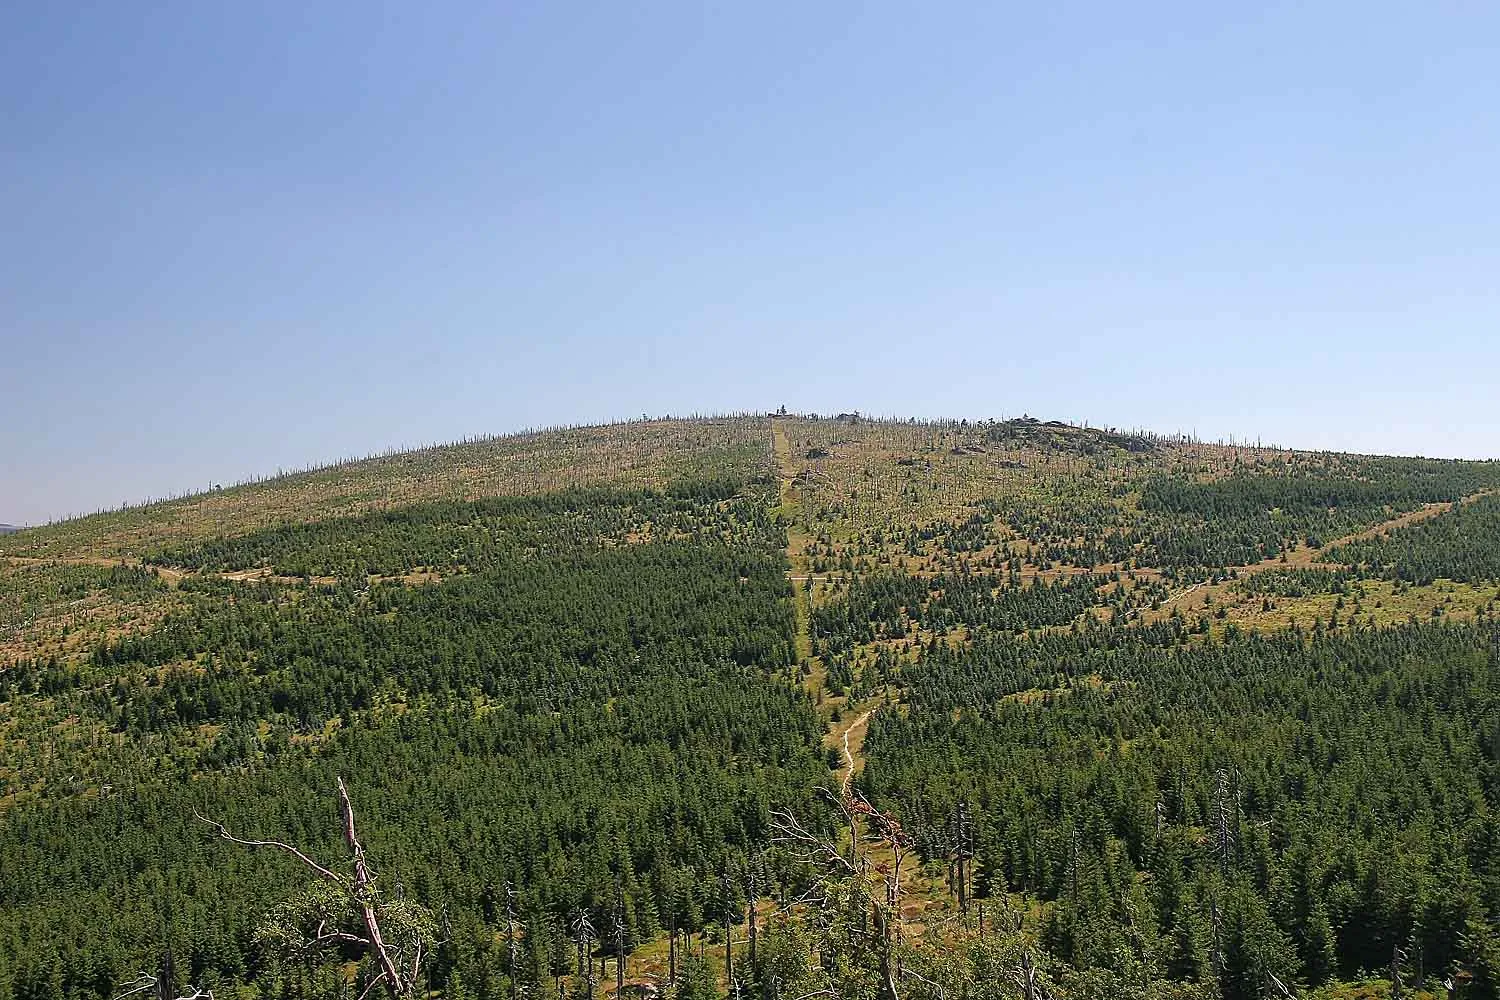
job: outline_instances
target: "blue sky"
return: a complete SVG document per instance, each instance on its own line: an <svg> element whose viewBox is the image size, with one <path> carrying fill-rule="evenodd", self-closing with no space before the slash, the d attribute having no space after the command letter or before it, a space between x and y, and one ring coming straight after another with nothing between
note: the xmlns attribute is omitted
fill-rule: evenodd
<svg viewBox="0 0 1500 1000"><path fill-rule="evenodd" d="M0 19L0 521L29 522L374 450L531 426L651 414L774 408L979 417L1022 414L1352 450L1500 458L1500 8L1490 4L859 5L169 4L5 5Z"/></svg>

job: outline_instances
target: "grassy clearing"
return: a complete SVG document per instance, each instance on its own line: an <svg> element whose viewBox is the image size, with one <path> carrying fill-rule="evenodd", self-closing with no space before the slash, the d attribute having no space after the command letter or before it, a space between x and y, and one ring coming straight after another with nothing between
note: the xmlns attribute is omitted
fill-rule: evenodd
<svg viewBox="0 0 1500 1000"><path fill-rule="evenodd" d="M1403 586L1384 580L1362 580L1352 585L1348 593L1311 594L1297 597L1245 595L1221 588L1216 603L1199 604L1195 613L1209 615L1212 627L1221 631L1229 622L1242 629L1272 632L1294 627L1306 630L1315 627L1391 626L1415 620L1441 619L1465 622L1500 607L1500 585L1455 583L1444 579L1425 586ZM1204 592L1205 599L1215 601L1214 593Z"/></svg>
<svg viewBox="0 0 1500 1000"><path fill-rule="evenodd" d="M135 567L40 561L18 562L0 559L0 664L13 659L57 657L64 660L91 651L96 646L151 627L178 603L168 581Z"/></svg>

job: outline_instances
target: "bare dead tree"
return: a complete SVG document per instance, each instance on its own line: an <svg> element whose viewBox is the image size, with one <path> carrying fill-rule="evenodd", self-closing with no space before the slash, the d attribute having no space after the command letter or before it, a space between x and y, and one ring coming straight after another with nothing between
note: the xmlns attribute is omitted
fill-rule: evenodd
<svg viewBox="0 0 1500 1000"><path fill-rule="evenodd" d="M1415 957L1414 988L1419 991L1426 988L1425 955L1419 929L1421 925L1419 921L1411 930L1408 941L1407 950L1407 955Z"/></svg>
<svg viewBox="0 0 1500 1000"><path fill-rule="evenodd" d="M952 821L952 841L954 845L954 862L956 867L955 886L960 912L967 916L969 898L968 885L969 873L969 863L974 856L973 826L968 813L967 803L961 800L956 806Z"/></svg>
<svg viewBox="0 0 1500 1000"><path fill-rule="evenodd" d="M214 828L222 839L248 848L270 848L292 856L313 873L322 890L292 904L281 914L286 919L268 936L300 958L343 945L362 949L375 965L378 973L368 982L360 1000L382 985L393 1000L409 1000L416 995L421 969L434 937L430 915L423 908L399 899L393 902L381 900L376 879L356 830L354 812L342 777L337 779L341 834L350 853L351 872L346 874L320 862L302 850L280 841L242 838L231 832L224 823L195 812L195 818Z"/></svg>
<svg viewBox="0 0 1500 1000"><path fill-rule="evenodd" d="M677 980L677 943L678 931L676 925L676 905L675 896L669 901L668 922L669 952L669 965L668 982L675 987Z"/></svg>
<svg viewBox="0 0 1500 1000"><path fill-rule="evenodd" d="M626 928L624 918L624 896L622 884L617 879L616 886L616 903L612 919L616 959L616 997L623 997L625 970L625 934Z"/></svg>
<svg viewBox="0 0 1500 1000"><path fill-rule="evenodd" d="M859 867L834 844L821 835L810 831L794 814L784 810L771 810L770 817L772 834L771 842L782 846L792 860L815 868L822 872L835 871L844 876L858 875Z"/></svg>
<svg viewBox="0 0 1500 1000"><path fill-rule="evenodd" d="M1037 971L1029 949L1022 949L1019 968L1015 978L1016 983L1022 992L1023 1000L1040 1000L1045 994L1037 980Z"/></svg>
<svg viewBox="0 0 1500 1000"><path fill-rule="evenodd" d="M508 953L508 970L510 981L511 1000L517 1000L519 989L518 985L519 943L515 911L516 893L513 885L508 878L504 884L504 889L506 904L506 926Z"/></svg>
<svg viewBox="0 0 1500 1000"><path fill-rule="evenodd" d="M1295 1000L1295 994L1290 987L1267 969L1266 974L1266 995L1281 1000Z"/></svg>
<svg viewBox="0 0 1500 1000"><path fill-rule="evenodd" d="M586 910L581 910L573 923L573 939L577 950L578 972L578 993L584 997L594 997L597 991L597 984L592 961L591 950L597 934Z"/></svg>
<svg viewBox="0 0 1500 1000"><path fill-rule="evenodd" d="M1224 943L1224 933L1222 915L1216 899L1210 897L1209 904L1210 944L1209 954L1210 964L1215 978L1222 981L1227 967Z"/></svg>
<svg viewBox="0 0 1500 1000"><path fill-rule="evenodd" d="M190 985L181 993L166 986L166 981L159 976L143 972L136 980L124 985L121 991L112 1000L125 1000L130 997L153 993L161 996L164 989L169 1000L214 1000L214 993L210 990Z"/></svg>
<svg viewBox="0 0 1500 1000"><path fill-rule="evenodd" d="M727 983L733 983L732 929L733 925L732 911L733 907L730 879L727 860L721 874L722 914L725 953L724 957L725 977Z"/></svg>
<svg viewBox="0 0 1500 1000"><path fill-rule="evenodd" d="M1219 769L1215 776L1214 815L1216 834L1214 849L1220 864L1221 875L1226 877L1235 852L1235 823L1238 811L1237 794L1231 788L1230 775L1223 769Z"/></svg>
<svg viewBox="0 0 1500 1000"><path fill-rule="evenodd" d="M763 861L758 850L751 855L747 873L748 919L748 936L749 960L752 970L757 967L757 924L756 903L759 897Z"/></svg>
<svg viewBox="0 0 1500 1000"><path fill-rule="evenodd" d="M1070 832L1069 852L1066 870L1070 880L1070 900L1076 912L1079 904L1079 876L1082 865L1082 853L1080 837L1076 828Z"/></svg>

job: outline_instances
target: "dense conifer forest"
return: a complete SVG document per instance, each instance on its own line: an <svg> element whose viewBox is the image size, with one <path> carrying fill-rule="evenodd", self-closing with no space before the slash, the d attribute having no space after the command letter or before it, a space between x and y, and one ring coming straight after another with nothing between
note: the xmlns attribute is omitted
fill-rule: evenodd
<svg viewBox="0 0 1500 1000"><path fill-rule="evenodd" d="M140 984L168 999L210 989L217 1000L598 999L663 993L686 1000L1223 998L1500 997L1500 464L1363 457L1228 445L1036 421L875 421L847 414L648 421L483 440L337 466L17 533L0 540L0 1000L113 999ZM378 919L402 968L386 973L365 919Z"/></svg>

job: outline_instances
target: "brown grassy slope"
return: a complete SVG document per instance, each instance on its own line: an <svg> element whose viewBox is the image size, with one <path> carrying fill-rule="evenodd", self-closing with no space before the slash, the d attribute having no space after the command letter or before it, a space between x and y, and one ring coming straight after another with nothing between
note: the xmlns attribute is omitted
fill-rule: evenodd
<svg viewBox="0 0 1500 1000"><path fill-rule="evenodd" d="M1005 427L947 421L922 423L885 420L808 419L781 419L791 463L782 465L800 497L800 530L804 536L824 535L836 551L862 536L905 531L908 527L963 521L985 501L1065 513L1071 520L1086 511L1104 511L1124 522L1134 517L1134 494L1150 476L1181 473L1208 480L1268 461L1322 463L1327 457L1259 448L1213 445L1165 439L1149 441L1099 430L1054 424L1014 422ZM919 571L930 567L919 559L906 568Z"/></svg>
<svg viewBox="0 0 1500 1000"><path fill-rule="evenodd" d="M175 602L173 593L167 586L121 590L79 578L78 564L0 560L0 669L13 660L56 656L66 661L74 654L85 654L99 645L156 623Z"/></svg>
<svg viewBox="0 0 1500 1000"><path fill-rule="evenodd" d="M750 416L683 420L658 420L542 431L480 440L369 459L202 494L67 521L0 537L0 555L55 559L130 559L163 545L226 534L239 534L277 523L310 521L425 501L539 493L579 486L660 487L685 479L738 474L753 478L771 470L771 438L767 418Z"/></svg>

